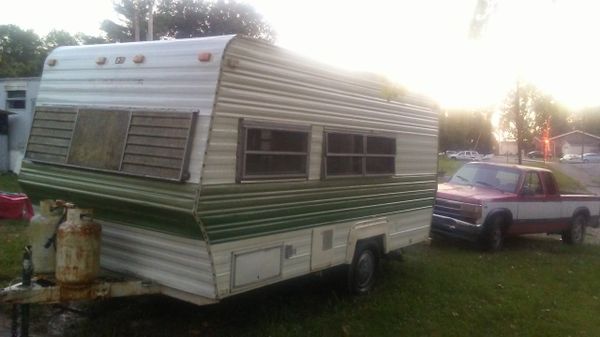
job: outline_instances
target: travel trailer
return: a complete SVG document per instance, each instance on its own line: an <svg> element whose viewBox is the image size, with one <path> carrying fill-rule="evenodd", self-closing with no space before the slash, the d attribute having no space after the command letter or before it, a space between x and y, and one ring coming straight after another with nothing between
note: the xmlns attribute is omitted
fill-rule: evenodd
<svg viewBox="0 0 600 337"><path fill-rule="evenodd" d="M35 115L18 181L34 202L43 199L62 199L93 210L95 219L102 225L101 246L101 268L157 285L156 292L197 304L208 304L245 291L336 266L348 265L350 289L361 294L372 288L376 264L385 255L428 238L436 189L438 113L433 103L420 96L403 92L390 96L389 85L376 76L346 72L317 63L261 41L232 35L206 38L56 48L46 59L35 108ZM365 57L377 62L377 52L361 50Z"/></svg>

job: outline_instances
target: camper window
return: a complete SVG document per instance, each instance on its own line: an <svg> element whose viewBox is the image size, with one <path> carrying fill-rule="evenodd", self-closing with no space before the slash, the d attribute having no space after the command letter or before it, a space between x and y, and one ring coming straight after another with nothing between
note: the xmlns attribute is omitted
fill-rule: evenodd
<svg viewBox="0 0 600 337"><path fill-rule="evenodd" d="M242 152L239 179L244 180L274 178L304 178L308 176L308 148L309 134L308 129L289 128L277 126L265 126L250 124L244 124L242 128L241 138L242 142L241 146Z"/></svg>
<svg viewBox="0 0 600 337"><path fill-rule="evenodd" d="M7 110L20 109L25 109L26 107L26 91L24 90L13 90L11 91L7 91L6 108Z"/></svg>
<svg viewBox="0 0 600 337"><path fill-rule="evenodd" d="M396 146L394 138L389 137L333 132L328 132L325 137L326 141L325 161L326 169L326 176L354 176L377 175L389 175L395 173L395 162Z"/></svg>

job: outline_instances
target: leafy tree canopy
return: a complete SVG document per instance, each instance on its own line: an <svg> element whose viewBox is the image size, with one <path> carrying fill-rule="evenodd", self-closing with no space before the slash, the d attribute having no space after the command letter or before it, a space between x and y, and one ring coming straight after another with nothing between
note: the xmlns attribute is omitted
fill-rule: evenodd
<svg viewBox="0 0 600 337"><path fill-rule="evenodd" d="M140 40L145 40L148 27L147 23L150 17L150 13L153 13L154 29L153 39L200 37L229 34L241 34L273 42L274 38L274 32L261 15L256 12L252 6L234 1L182 0L131 0L121 0L115 4L115 11L121 15L121 23L105 20L102 24L101 29L106 32L108 39L113 42L126 42L135 40L136 23L138 28Z"/></svg>
<svg viewBox="0 0 600 337"><path fill-rule="evenodd" d="M79 33L73 36L67 32L59 30L54 30L49 33L42 39L31 30L24 30L14 25L0 25L0 77L22 77L37 76L41 75L44 60L49 53L55 48L61 46L87 44L107 43L103 37L95 37Z"/></svg>
<svg viewBox="0 0 600 337"><path fill-rule="evenodd" d="M0 25L0 77L11 77L36 76L40 73L43 60L43 47L42 42L38 36L31 30L26 31L14 25Z"/></svg>
<svg viewBox="0 0 600 337"><path fill-rule="evenodd" d="M476 150L481 153L490 153L494 151L496 141L493 132L491 117L492 113L491 110L456 110L444 112L440 114L439 127L439 147L440 151L451 150Z"/></svg>

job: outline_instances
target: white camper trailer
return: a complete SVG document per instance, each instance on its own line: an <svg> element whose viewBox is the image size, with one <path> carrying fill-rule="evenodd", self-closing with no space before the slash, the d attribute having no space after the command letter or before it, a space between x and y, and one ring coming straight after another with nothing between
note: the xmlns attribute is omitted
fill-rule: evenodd
<svg viewBox="0 0 600 337"><path fill-rule="evenodd" d="M405 92L394 98L385 95L385 84L373 76L349 73L314 62L264 42L236 36L221 36L208 38L56 48L49 56L44 67L33 125L19 179L23 187L33 199L64 199L95 210L95 217L102 225L101 265L105 269L153 282L163 294L198 304L212 303L245 291L339 265L349 265L350 287L357 292L369 291L378 259L393 251L426 240L428 236L437 181L437 112L430 101Z"/></svg>

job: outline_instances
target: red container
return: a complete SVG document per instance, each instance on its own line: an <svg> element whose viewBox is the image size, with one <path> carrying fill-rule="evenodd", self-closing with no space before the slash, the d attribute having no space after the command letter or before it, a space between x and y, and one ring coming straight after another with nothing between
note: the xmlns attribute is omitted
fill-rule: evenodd
<svg viewBox="0 0 600 337"><path fill-rule="evenodd" d="M27 196L27 195L20 193L4 193L0 192L0 219L21 219L30 220L34 213L31 202Z"/></svg>

